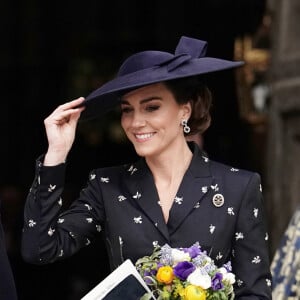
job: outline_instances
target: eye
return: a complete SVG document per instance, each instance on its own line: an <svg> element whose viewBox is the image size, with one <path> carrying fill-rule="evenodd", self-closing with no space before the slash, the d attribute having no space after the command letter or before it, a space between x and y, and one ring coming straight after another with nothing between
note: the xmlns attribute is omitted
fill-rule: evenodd
<svg viewBox="0 0 300 300"><path fill-rule="evenodd" d="M153 105L149 105L146 107L146 111L150 112L158 110L160 107L161 106L157 105L151 104Z"/></svg>
<svg viewBox="0 0 300 300"><path fill-rule="evenodd" d="M124 114L131 112L133 109L129 106L123 106L125 107L121 107L121 113Z"/></svg>

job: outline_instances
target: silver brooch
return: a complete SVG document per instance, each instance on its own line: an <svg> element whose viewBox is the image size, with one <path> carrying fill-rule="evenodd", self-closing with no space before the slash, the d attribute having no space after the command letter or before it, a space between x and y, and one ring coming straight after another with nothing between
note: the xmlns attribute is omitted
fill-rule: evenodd
<svg viewBox="0 0 300 300"><path fill-rule="evenodd" d="M215 194L213 197L212 201L214 205L214 206L219 207L223 206L224 202L224 196L221 194Z"/></svg>

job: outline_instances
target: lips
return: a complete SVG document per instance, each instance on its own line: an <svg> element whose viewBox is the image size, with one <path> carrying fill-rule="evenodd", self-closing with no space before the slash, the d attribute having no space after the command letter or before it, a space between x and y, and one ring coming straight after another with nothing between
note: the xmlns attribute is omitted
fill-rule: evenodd
<svg viewBox="0 0 300 300"><path fill-rule="evenodd" d="M151 138L155 133L144 133L142 134L134 134L135 138L139 141L145 141Z"/></svg>

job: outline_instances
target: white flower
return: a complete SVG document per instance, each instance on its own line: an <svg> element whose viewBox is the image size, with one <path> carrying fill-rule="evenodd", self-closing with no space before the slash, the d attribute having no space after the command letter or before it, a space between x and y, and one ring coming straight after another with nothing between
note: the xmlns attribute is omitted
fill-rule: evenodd
<svg viewBox="0 0 300 300"><path fill-rule="evenodd" d="M219 252L216 257L216 260L219 260L224 256L220 253L222 252Z"/></svg>
<svg viewBox="0 0 300 300"><path fill-rule="evenodd" d="M200 207L200 203L198 202L197 202L194 207L196 209Z"/></svg>
<svg viewBox="0 0 300 300"><path fill-rule="evenodd" d="M219 189L218 184L214 184L216 185L211 185L211 189L215 191L215 192L219 191Z"/></svg>
<svg viewBox="0 0 300 300"><path fill-rule="evenodd" d="M133 218L134 222L134 223L138 224L142 224L142 218L140 215L139 217L135 217Z"/></svg>
<svg viewBox="0 0 300 300"><path fill-rule="evenodd" d="M202 156L202 157L206 163L207 162L209 161L208 157Z"/></svg>
<svg viewBox="0 0 300 300"><path fill-rule="evenodd" d="M135 195L131 196L135 199L139 199L141 196L141 194L137 191Z"/></svg>
<svg viewBox="0 0 300 300"><path fill-rule="evenodd" d="M126 198L126 197L122 195L120 195L117 197L119 202L121 202L127 199Z"/></svg>
<svg viewBox="0 0 300 300"><path fill-rule="evenodd" d="M92 206L90 206L90 205L86 203L86 204L83 205L86 206L86 207L89 211L92 210Z"/></svg>
<svg viewBox="0 0 300 300"><path fill-rule="evenodd" d="M243 281L239 279L237 281L237 285L240 286L244 285L243 284Z"/></svg>
<svg viewBox="0 0 300 300"><path fill-rule="evenodd" d="M219 273L225 274L226 272L227 274L227 269L224 267L222 267L218 269Z"/></svg>
<svg viewBox="0 0 300 300"><path fill-rule="evenodd" d="M181 205L183 201L183 197L179 197L177 195L174 199L175 203L179 204L180 205Z"/></svg>
<svg viewBox="0 0 300 300"><path fill-rule="evenodd" d="M235 235L236 240L243 239L244 239L244 236L242 232L236 232Z"/></svg>
<svg viewBox="0 0 300 300"><path fill-rule="evenodd" d="M211 279L209 275L207 274L201 274L201 272L198 268L188 276L187 281L192 284L200 287L204 289L207 289L211 287Z"/></svg>
<svg viewBox="0 0 300 300"><path fill-rule="evenodd" d="M207 193L208 189L208 187L207 186L203 186L201 189L203 193Z"/></svg>
<svg viewBox="0 0 300 300"><path fill-rule="evenodd" d="M211 224L209 227L209 230L211 234L213 234L215 230L215 226Z"/></svg>
<svg viewBox="0 0 300 300"><path fill-rule="evenodd" d="M235 215L234 208L233 207L229 207L227 210L228 215Z"/></svg>
<svg viewBox="0 0 300 300"><path fill-rule="evenodd" d="M223 281L226 281L230 283L230 284L234 284L236 282L235 278L235 274L234 274L230 272L225 272L227 273L223 274Z"/></svg>
<svg viewBox="0 0 300 300"><path fill-rule="evenodd" d="M54 185L50 184L48 188L48 191L51 192L55 190L56 186L57 185Z"/></svg>
<svg viewBox="0 0 300 300"><path fill-rule="evenodd" d="M269 236L267 232L265 235L265 240L267 241L269 238Z"/></svg>
<svg viewBox="0 0 300 300"><path fill-rule="evenodd" d="M252 260L251 262L255 264L259 264L261 261L260 256L255 256Z"/></svg>
<svg viewBox="0 0 300 300"><path fill-rule="evenodd" d="M55 230L56 229L52 229L51 226L48 231L48 235L51 236L54 234Z"/></svg>
<svg viewBox="0 0 300 300"><path fill-rule="evenodd" d="M129 173L130 171L131 175L135 172L137 171L137 167L136 169L132 164L128 170Z"/></svg>
<svg viewBox="0 0 300 300"><path fill-rule="evenodd" d="M189 253L176 249L172 249L172 250L171 254L173 259L173 263L174 265L178 263L179 262L186 261L190 261L190 258Z"/></svg>
<svg viewBox="0 0 300 300"><path fill-rule="evenodd" d="M272 284L270 279L266 279L267 286L271 286Z"/></svg>
<svg viewBox="0 0 300 300"><path fill-rule="evenodd" d="M219 272L222 273L223 277L223 278L222 282L223 281L229 282L229 284L234 284L236 280L235 279L235 275L233 273L229 272L223 267L219 269Z"/></svg>
<svg viewBox="0 0 300 300"><path fill-rule="evenodd" d="M30 219L28 223L29 228L30 227L34 227L36 224L36 222L34 220Z"/></svg>
<svg viewBox="0 0 300 300"><path fill-rule="evenodd" d="M207 266L211 264L212 262L212 261L211 257L207 256L205 258L205 265L203 266Z"/></svg>
<svg viewBox="0 0 300 300"><path fill-rule="evenodd" d="M101 177L100 180L102 183L109 183L109 178L107 177Z"/></svg>

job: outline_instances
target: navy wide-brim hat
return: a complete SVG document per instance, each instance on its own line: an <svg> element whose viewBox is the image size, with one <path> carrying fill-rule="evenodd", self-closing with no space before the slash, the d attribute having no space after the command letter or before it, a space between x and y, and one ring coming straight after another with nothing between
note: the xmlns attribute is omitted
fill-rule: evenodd
<svg viewBox="0 0 300 300"><path fill-rule="evenodd" d="M176 48L175 54L159 51L145 51L134 54L125 60L121 66L115 78L101 86L86 97L82 105L87 106L81 115L81 120L94 118L114 108L120 101L120 95L127 91L147 85L160 82L219 71L238 67L242 65L243 61L232 61L210 57L206 57L207 42L193 38L182 36Z"/></svg>

